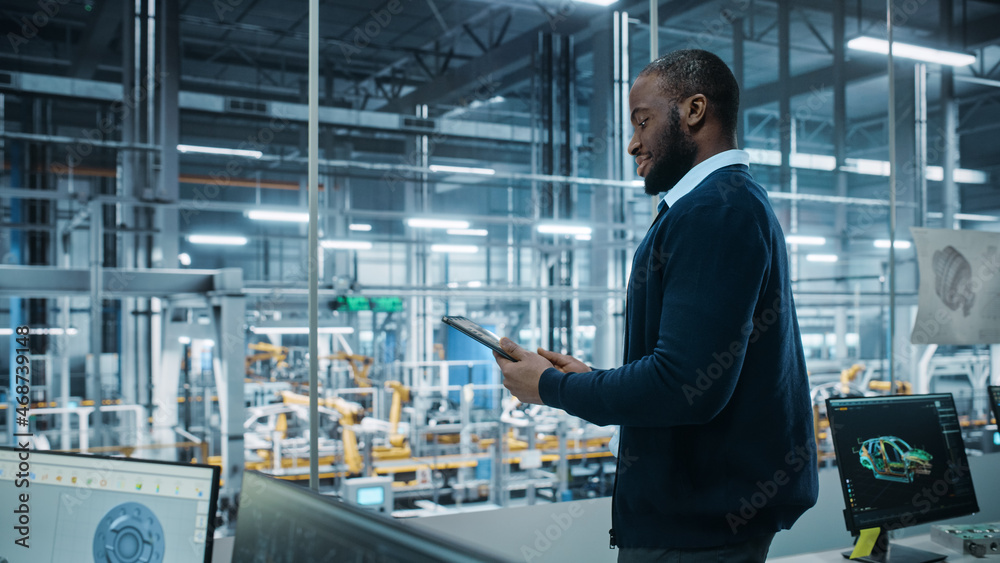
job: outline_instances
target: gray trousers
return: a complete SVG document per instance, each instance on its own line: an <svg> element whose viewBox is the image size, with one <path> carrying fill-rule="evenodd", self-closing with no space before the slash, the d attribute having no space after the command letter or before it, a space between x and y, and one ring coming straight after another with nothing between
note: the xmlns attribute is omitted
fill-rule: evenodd
<svg viewBox="0 0 1000 563"><path fill-rule="evenodd" d="M630 548L619 548L618 563L764 563L774 534L770 534L743 543L710 548L690 549Z"/></svg>

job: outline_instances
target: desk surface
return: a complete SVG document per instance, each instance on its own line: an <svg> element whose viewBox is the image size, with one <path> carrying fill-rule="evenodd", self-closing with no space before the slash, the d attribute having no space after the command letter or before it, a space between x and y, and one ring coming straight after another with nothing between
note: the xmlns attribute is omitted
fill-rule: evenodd
<svg viewBox="0 0 1000 563"><path fill-rule="evenodd" d="M933 542L928 534L922 534L914 537L892 540L891 544L898 544L937 553L948 556L946 561L955 563L988 562L996 558L977 558L971 555L963 555L942 545ZM828 563L845 562L849 561L842 556L842 552L851 548L846 546L842 549L813 553L809 553L776 558L768 558L768 562L783 563Z"/></svg>

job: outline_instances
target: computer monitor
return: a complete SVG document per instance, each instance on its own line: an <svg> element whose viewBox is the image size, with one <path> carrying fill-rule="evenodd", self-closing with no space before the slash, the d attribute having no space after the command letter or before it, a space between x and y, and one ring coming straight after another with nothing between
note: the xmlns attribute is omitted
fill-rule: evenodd
<svg viewBox="0 0 1000 563"><path fill-rule="evenodd" d="M243 479L233 552L233 561L247 562L292 563L307 561L314 563L334 563L346 561L378 561L384 563L424 563L439 562L452 563L499 562L504 560L415 528L376 512L348 504L336 498L316 493L307 488L247 470Z"/></svg>
<svg viewBox="0 0 1000 563"><path fill-rule="evenodd" d="M1000 427L1000 386L991 386L988 386L988 390L990 405L992 410L995 423Z"/></svg>
<svg viewBox="0 0 1000 563"><path fill-rule="evenodd" d="M0 554L10 562L29 561L34 563L125 562L168 563L211 562L215 512L218 494L219 468L211 466L18 449L3 447L0 451L0 524Z"/></svg>
<svg viewBox="0 0 1000 563"><path fill-rule="evenodd" d="M946 556L889 544L887 532L898 528L970 514L979 511L963 441L960 424L952 396L948 394L827 399L827 409L846 506L844 513L848 530L856 536L864 529L882 528L873 556L862 561L918 563L943 560Z"/></svg>

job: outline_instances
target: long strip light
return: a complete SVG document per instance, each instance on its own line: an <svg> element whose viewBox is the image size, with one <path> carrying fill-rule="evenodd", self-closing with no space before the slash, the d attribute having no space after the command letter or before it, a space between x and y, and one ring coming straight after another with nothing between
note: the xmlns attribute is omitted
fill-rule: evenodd
<svg viewBox="0 0 1000 563"><path fill-rule="evenodd" d="M806 254L806 260L811 262L815 262L834 263L838 261L838 256L833 254Z"/></svg>
<svg viewBox="0 0 1000 563"><path fill-rule="evenodd" d="M323 248L332 249L364 250L370 250L373 246L372 242L368 241L336 240L324 240L319 243Z"/></svg>
<svg viewBox="0 0 1000 563"><path fill-rule="evenodd" d="M263 155L262 151L255 150L233 149L179 144L176 149L182 153L191 153L238 156L256 159L260 159Z"/></svg>
<svg viewBox="0 0 1000 563"><path fill-rule="evenodd" d="M906 240L895 240L893 246L897 249L907 249L911 248L911 242ZM882 249L888 249L890 246L890 241L887 239L879 239L874 241L874 247Z"/></svg>
<svg viewBox="0 0 1000 563"><path fill-rule="evenodd" d="M251 326L250 330L253 334L266 335L300 335L309 333L309 327L263 327ZM317 334L353 334L356 330L352 327L317 327Z"/></svg>
<svg viewBox="0 0 1000 563"><path fill-rule="evenodd" d="M786 243L791 244L814 246L826 245L826 238L818 236L792 235L785 236Z"/></svg>
<svg viewBox="0 0 1000 563"><path fill-rule="evenodd" d="M587 226L555 223L544 223L538 225L536 228L538 232L548 234L575 235L592 235L592 228Z"/></svg>
<svg viewBox="0 0 1000 563"><path fill-rule="evenodd" d="M428 218L411 218L406 221L408 226L416 228L456 229L468 229L470 225L469 221L456 220L432 219Z"/></svg>
<svg viewBox="0 0 1000 563"><path fill-rule="evenodd" d="M975 56L964 53L936 49L893 41L893 56L896 57L950 66L963 67L973 64L976 60ZM887 55L889 51L889 45L888 41L871 37L863 36L848 41L847 47L851 49Z"/></svg>
<svg viewBox="0 0 1000 563"><path fill-rule="evenodd" d="M600 6L609 6L617 2L619 0L574 0L578 3L582 3Z"/></svg>
<svg viewBox="0 0 1000 563"><path fill-rule="evenodd" d="M489 175L493 175L497 172L494 169L488 168L464 167L460 166L436 165L430 165L429 168L432 172L468 174Z"/></svg>
<svg viewBox="0 0 1000 563"><path fill-rule="evenodd" d="M349 225L349 230L353 231L364 232L368 232L372 230L372 225L366 224L355 223Z"/></svg>
<svg viewBox="0 0 1000 563"><path fill-rule="evenodd" d="M239 246L246 245L248 241L247 237L239 236L215 235L188 235L188 240L194 244L201 244L222 245Z"/></svg>
<svg viewBox="0 0 1000 563"><path fill-rule="evenodd" d="M803 153L792 153L790 163L793 168L826 171L832 171L836 169L834 156ZM847 158L843 167L843 171L864 175L889 176L889 161L866 159ZM750 156L751 163L768 166L781 166L781 151L769 149L747 148L746 151ZM953 172L954 181L965 184L988 184L990 175L983 171L960 168L956 168ZM928 181L941 181L943 177L943 168L939 166L927 166L926 173Z"/></svg>
<svg viewBox="0 0 1000 563"><path fill-rule="evenodd" d="M432 252L443 253L474 254L479 251L479 247L474 245L461 245L439 244L434 244L430 246Z"/></svg>
<svg viewBox="0 0 1000 563"><path fill-rule="evenodd" d="M263 210L252 210L247 213L248 217L253 220L267 221L286 222L308 223L309 219L309 214L305 212L291 212Z"/></svg>
<svg viewBox="0 0 1000 563"><path fill-rule="evenodd" d="M488 236L488 230L484 229L449 229L445 232L450 235L463 236L471 236L484 237Z"/></svg>

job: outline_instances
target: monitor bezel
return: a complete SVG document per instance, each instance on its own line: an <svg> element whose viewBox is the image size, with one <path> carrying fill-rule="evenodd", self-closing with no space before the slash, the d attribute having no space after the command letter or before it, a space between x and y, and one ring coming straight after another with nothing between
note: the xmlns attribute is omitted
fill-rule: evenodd
<svg viewBox="0 0 1000 563"><path fill-rule="evenodd" d="M137 458L106 456L81 452L67 452L63 451L28 449L31 455L41 454L62 456L70 458L79 458L83 457L89 459L108 460L116 462L141 463L147 463L167 466L205 468L212 470L212 484L209 502L208 525L206 530L205 551L205 557L202 563L212 563L214 541L215 523L218 507L218 498L220 490L221 468L217 466L197 463L176 462ZM19 452L23 449L6 446L0 446L0 451Z"/></svg>
<svg viewBox="0 0 1000 563"><path fill-rule="evenodd" d="M241 509L254 503L244 503L243 495L261 489L264 484L277 487L285 494L285 502L293 502L297 497L303 505L317 507L316 502L336 507L322 517L331 526L340 526L358 533L369 533L384 540L398 544L406 543L407 548L416 553L442 561L469 563L508 563L509 560L467 544L459 543L452 539L432 531L403 524L391 516L359 507L330 496L321 494L310 489L258 471L248 470L243 474L244 484L241 491ZM233 551L234 558L238 556L242 536L250 532L245 526L241 535L241 517L237 514Z"/></svg>
<svg viewBox="0 0 1000 563"><path fill-rule="evenodd" d="M846 527L852 535L858 535L862 528L855 524L853 511L849 508L850 501L845 480L843 465L839 460L846 459L838 446L838 442L833 436L835 406L841 402L852 402L868 400L872 402L890 400L901 402L918 399L945 400L955 409L954 397L951 393L945 394L895 395L862 397L826 398L827 417L830 424L829 430L835 451L837 461L837 469L844 502L844 514ZM905 523L901 522L903 515L888 517L878 523L866 524L864 528L880 527L884 529L898 529L958 517L974 514L980 511L970 468L969 476L972 493L973 506L971 510L960 508L951 511L937 512L922 514L916 511L903 513L913 516ZM961 454L965 459L968 467L968 456L965 451L964 438L960 435L963 447Z"/></svg>
<svg viewBox="0 0 1000 563"><path fill-rule="evenodd" d="M993 413L995 422L1000 429L1000 400L994 400L994 392L998 393L998 399L1000 399L1000 385L987 385L987 394L991 409Z"/></svg>

